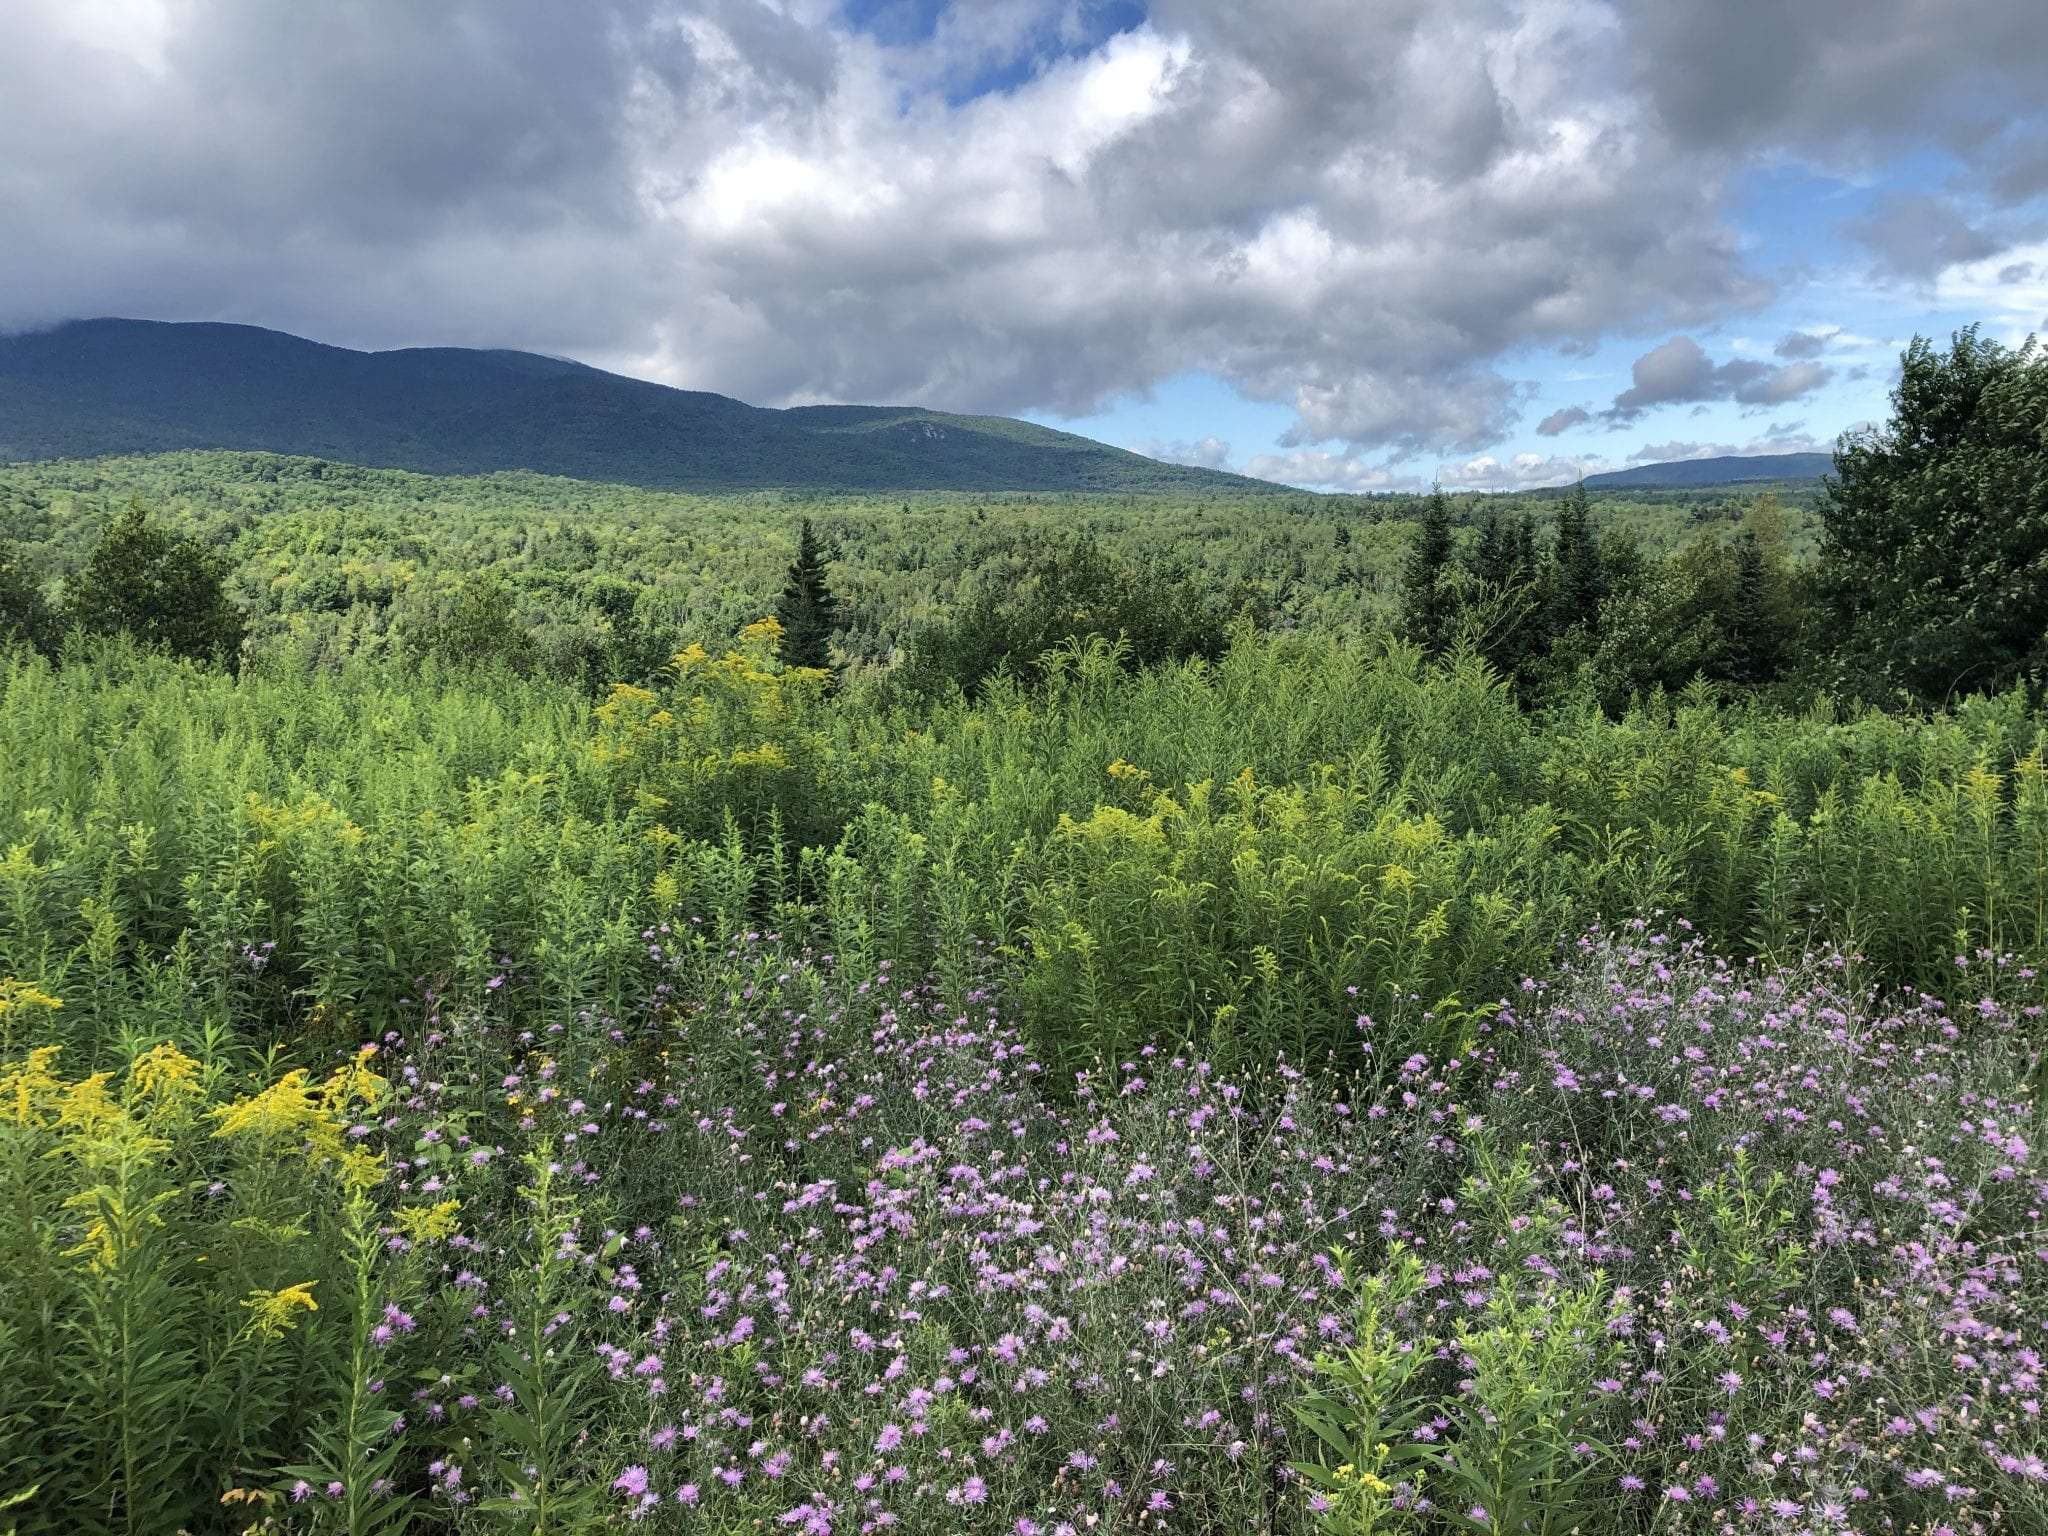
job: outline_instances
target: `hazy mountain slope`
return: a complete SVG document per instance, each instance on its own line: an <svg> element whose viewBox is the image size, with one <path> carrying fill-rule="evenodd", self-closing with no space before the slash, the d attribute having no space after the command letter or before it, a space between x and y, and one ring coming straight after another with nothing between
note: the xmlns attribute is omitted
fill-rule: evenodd
<svg viewBox="0 0 2048 1536"><path fill-rule="evenodd" d="M1586 477L1588 489L1662 486L1681 487L1768 481L1816 479L1833 471L1833 458L1829 453L1790 453L1778 455L1727 456L1649 464Z"/></svg>
<svg viewBox="0 0 2048 1536"><path fill-rule="evenodd" d="M106 319L70 323L51 330L0 339L0 461L215 448L259 450L440 474L513 469L669 489L797 488L1263 492L1281 489L1263 482L1155 461L1100 443L1015 420L889 407L758 408L717 394L673 389L562 360L513 351L420 348L368 354L252 327Z"/></svg>

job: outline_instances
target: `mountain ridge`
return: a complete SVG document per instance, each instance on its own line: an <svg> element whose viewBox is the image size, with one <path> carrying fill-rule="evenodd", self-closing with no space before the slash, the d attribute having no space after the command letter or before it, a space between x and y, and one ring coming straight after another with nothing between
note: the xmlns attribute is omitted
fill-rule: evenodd
<svg viewBox="0 0 2048 1536"><path fill-rule="evenodd" d="M1833 458L1831 453L1795 452L1772 455L1724 455L1697 459L1668 461L1587 476L1584 480L1588 490L1660 487L1684 487L1816 479L1833 471Z"/></svg>
<svg viewBox="0 0 2048 1536"><path fill-rule="evenodd" d="M668 490L815 489L893 491L1162 491L1278 495L1289 488L1252 478L1168 463L1025 421L901 406L807 406L779 410L613 374L581 363L512 349L416 348L363 352L249 325L100 318L0 337L0 462L213 449L267 452L431 473L474 474L520 470Z"/></svg>

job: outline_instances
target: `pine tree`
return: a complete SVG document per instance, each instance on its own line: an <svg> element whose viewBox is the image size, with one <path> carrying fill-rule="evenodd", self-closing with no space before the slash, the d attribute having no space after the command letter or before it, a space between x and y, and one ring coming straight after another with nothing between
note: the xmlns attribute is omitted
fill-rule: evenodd
<svg viewBox="0 0 2048 1536"><path fill-rule="evenodd" d="M779 656L787 666L830 669L830 641L838 625L839 601L826 584L823 553L812 523L807 517L801 522L797 557L790 566L775 614L782 628Z"/></svg>
<svg viewBox="0 0 2048 1536"><path fill-rule="evenodd" d="M1407 636L1432 656L1445 649L1453 636L1456 616L1455 595L1449 578L1453 557L1453 540L1450 509L1443 491L1434 490L1426 503L1417 541L1404 567L1403 627Z"/></svg>
<svg viewBox="0 0 2048 1536"><path fill-rule="evenodd" d="M1531 661L1538 642L1542 601L1540 561L1537 552L1533 522L1526 513L1515 519L1491 512L1466 562L1479 592L1486 620L1479 646L1496 672L1508 679L1518 678Z"/></svg>

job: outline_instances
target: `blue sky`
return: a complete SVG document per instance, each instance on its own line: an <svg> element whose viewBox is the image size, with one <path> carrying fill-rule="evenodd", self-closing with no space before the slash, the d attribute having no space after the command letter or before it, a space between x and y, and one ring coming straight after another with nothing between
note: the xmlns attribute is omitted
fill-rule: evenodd
<svg viewBox="0 0 2048 1536"><path fill-rule="evenodd" d="M1751 261L1774 280L1771 299L1701 324L1614 332L1588 348L1523 347L1500 354L1502 369L1529 391L1516 429L1480 453L1382 461L1396 490L1435 480L1480 489L1566 481L1574 472L1724 452L1757 453L1829 450L1841 433L1885 418L1901 352L1916 333L1942 341L1969 324L2016 346L2030 329L2048 334L2048 271L1988 303L1974 285L1876 273L1850 229L1894 196L1936 196L1967 176L1967 166L1917 150L1845 178L1789 162L1746 172L1729 202L1728 217ZM1033 420L1138 450L1218 467L1242 468L1259 455L1277 456L1294 414L1283 404L1253 399L1221 378L1191 371L1079 417L1031 412ZM1716 400L1671 403L1628 423L1594 420L1552 435L1538 435L1537 425L1555 412L1578 406L1597 416L1630 382L1633 362L1679 333L1693 337L1713 360L1779 361L1775 349L1790 334L1819 338L1815 357L1831 372L1828 381L1793 401L1769 407ZM1527 476L1516 474L1516 456L1535 462ZM1959 287L1975 301L1957 303Z"/></svg>
<svg viewBox="0 0 2048 1536"><path fill-rule="evenodd" d="M1259 0L585 0L575 6L393 0L293 9L265 0L9 0L0 24L0 330L95 314L242 321L358 347L454 345L522 347L759 403L884 402L1021 415L1147 451L1325 489L1514 488L1651 457L1821 447L1880 414L1900 346L1974 322L2010 342L2048 321L2048 7L2039 0Z"/></svg>

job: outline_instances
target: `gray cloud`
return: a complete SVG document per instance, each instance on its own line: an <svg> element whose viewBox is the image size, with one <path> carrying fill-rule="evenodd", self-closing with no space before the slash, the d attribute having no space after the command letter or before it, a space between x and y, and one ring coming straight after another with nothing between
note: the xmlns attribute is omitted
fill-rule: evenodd
<svg viewBox="0 0 2048 1536"><path fill-rule="evenodd" d="M244 320L356 345L521 345L771 404L842 398L1080 414L1179 373L1202 369L1295 415L1279 458L1364 484L1397 480L1382 456L1479 452L1515 427L1530 396L1499 360L1532 345L1584 351L1603 335L1706 325L1771 297L1723 215L1725 193L1759 143L1847 157L1903 124L1949 124L1968 80L1985 112L2020 74L2044 7L1979 0L1874 0L1892 31L1844 21L1847 0L1727 9L1579 0L1523 8L1495 0L1157 0L1147 24L1107 40L1095 7L1077 0L956 0L934 27L855 32L826 0L451 0L286 8L268 0L8 0L0 25L0 327L99 313ZM1791 370L1731 362L1708 374L1713 397L1766 405L1813 386ZM1020 83L968 101L972 82L994 70Z"/></svg>
<svg viewBox="0 0 2048 1536"><path fill-rule="evenodd" d="M2007 148L1990 183L1991 194L1996 201L2009 206L2023 203L2048 193L2048 133L2035 136L2019 138Z"/></svg>
<svg viewBox="0 0 2048 1536"><path fill-rule="evenodd" d="M1817 358L1822 352L1826 344L1826 337L1820 334L1795 331L1787 334L1774 347L1774 355L1785 359L1802 360Z"/></svg>
<svg viewBox="0 0 2048 1536"><path fill-rule="evenodd" d="M1774 427L1746 444L1674 440L1644 445L1628 456L1626 462L1632 464L1657 463L1732 456L1765 456L1782 453L1827 451L1832 445L1800 430L1804 423L1795 423L1784 429Z"/></svg>
<svg viewBox="0 0 2048 1536"><path fill-rule="evenodd" d="M1951 199L1930 194L1885 198L1870 214L1845 226L1846 231L1870 251L1882 271L1901 278L1925 281L1952 264L1981 260L2005 249L2006 242L1987 231L1974 227L1965 212Z"/></svg>
<svg viewBox="0 0 2048 1536"><path fill-rule="evenodd" d="M1592 421L1592 414L1585 408L1578 406L1563 407L1547 415L1537 424L1536 433L1545 436L1556 436L1573 427Z"/></svg>
<svg viewBox="0 0 2048 1536"><path fill-rule="evenodd" d="M1614 424L1629 423L1659 405L1722 400L1762 407L1786 403L1820 388L1833 377L1833 369L1814 361L1801 361L1779 366L1741 358L1716 365L1693 338L1680 335L1648 351L1633 362L1631 386L1617 395L1603 417Z"/></svg>
<svg viewBox="0 0 2048 1536"><path fill-rule="evenodd" d="M1634 78L1672 133L1689 142L1729 147L1769 147L1848 157L1929 135L1953 148L1973 148L1987 129L2040 109L2040 60L2048 54L2048 9L2035 0L1729 0L1722 4L1673 4L1666 0L1619 0L1635 36Z"/></svg>

